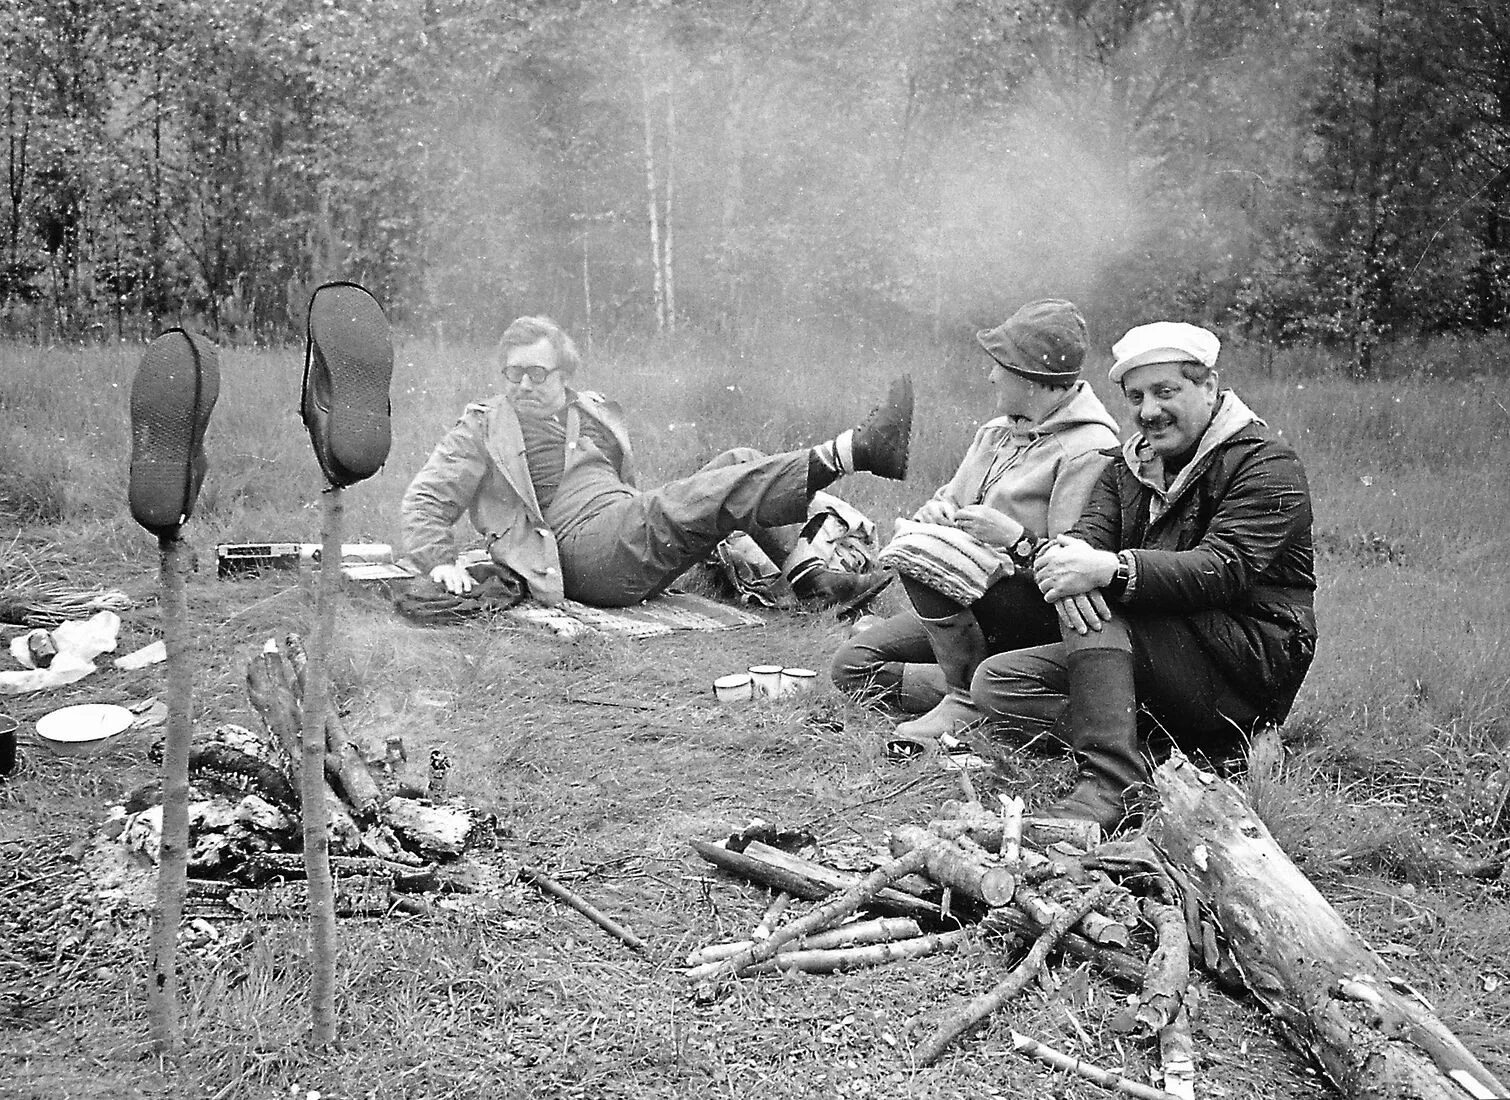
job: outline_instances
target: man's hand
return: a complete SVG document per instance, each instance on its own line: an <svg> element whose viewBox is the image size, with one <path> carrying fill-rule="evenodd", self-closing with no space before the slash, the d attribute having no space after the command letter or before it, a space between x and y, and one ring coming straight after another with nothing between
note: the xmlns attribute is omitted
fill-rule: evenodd
<svg viewBox="0 0 1510 1100"><path fill-rule="evenodd" d="M1022 525L1003 512L985 505L972 505L958 508L954 514L954 525L984 544L1005 549L1016 543L1024 533Z"/></svg>
<svg viewBox="0 0 1510 1100"><path fill-rule="evenodd" d="M917 522L944 525L952 525L956 511L954 503L947 498L933 498L926 502L918 509L913 518Z"/></svg>
<svg viewBox="0 0 1510 1100"><path fill-rule="evenodd" d="M1092 592L1110 583L1115 574L1118 563L1117 555L1108 551L1097 550L1082 540L1064 535L1055 537L1036 557L1034 563L1034 577L1046 601L1051 603Z"/></svg>
<svg viewBox="0 0 1510 1100"><path fill-rule="evenodd" d="M1112 614L1102 593L1097 589L1088 593L1069 597L1053 604L1061 626L1081 635L1102 630L1104 623L1111 620Z"/></svg>
<svg viewBox="0 0 1510 1100"><path fill-rule="evenodd" d="M430 579L451 593L457 595L463 595L470 592L475 583L465 568L458 563L449 563L436 566L431 570Z"/></svg>

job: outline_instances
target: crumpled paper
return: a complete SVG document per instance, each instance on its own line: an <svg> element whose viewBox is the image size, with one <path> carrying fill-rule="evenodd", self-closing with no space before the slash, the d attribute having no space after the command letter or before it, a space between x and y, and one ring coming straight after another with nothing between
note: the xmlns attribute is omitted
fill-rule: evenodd
<svg viewBox="0 0 1510 1100"><path fill-rule="evenodd" d="M27 671L0 671L0 695L23 694L70 684L88 676L96 670L93 658L116 648L121 619L114 612L100 611L87 620L73 620L62 623L50 633L57 652L47 669L36 668L26 644L26 635L19 635L11 640L10 653Z"/></svg>

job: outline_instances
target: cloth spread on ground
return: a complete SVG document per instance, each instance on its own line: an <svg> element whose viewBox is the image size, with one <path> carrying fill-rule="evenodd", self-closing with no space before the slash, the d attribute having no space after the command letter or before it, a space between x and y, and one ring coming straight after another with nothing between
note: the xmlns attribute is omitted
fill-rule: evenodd
<svg viewBox="0 0 1510 1100"><path fill-rule="evenodd" d="M595 608L569 599L551 608L530 599L503 612L501 617L545 627L558 635L568 638L594 631L617 636L636 638L660 636L680 631L712 632L761 625L765 620L749 611L689 593L671 592L629 607L610 609Z"/></svg>
<svg viewBox="0 0 1510 1100"><path fill-rule="evenodd" d="M979 600L994 581L1015 571L1011 561L958 528L897 518L894 538L879 555L881 565L913 578L949 598L967 607Z"/></svg>
<svg viewBox="0 0 1510 1100"><path fill-rule="evenodd" d="M427 580L396 596L393 601L397 612L414 621L429 624L446 624L458 622L483 614L500 612L515 606L525 599L526 587L517 574L503 566L490 563L469 565L468 572L477 584L466 594L451 594L441 586Z"/></svg>

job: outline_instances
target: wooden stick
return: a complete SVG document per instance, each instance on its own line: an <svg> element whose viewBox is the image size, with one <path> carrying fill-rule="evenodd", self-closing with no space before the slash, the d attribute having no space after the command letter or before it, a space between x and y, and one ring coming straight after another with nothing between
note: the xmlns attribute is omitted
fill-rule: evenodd
<svg viewBox="0 0 1510 1100"><path fill-rule="evenodd" d="M307 880L311 978L311 1040L318 1047L329 1045L335 1038L334 992L336 923L334 885L330 866L325 767L326 746L325 729L329 705L328 666L334 635L335 604L338 588L343 501L341 488L331 485L322 493L322 562L317 590L314 637L306 674L302 714L300 771L304 854Z"/></svg>
<svg viewBox="0 0 1510 1100"><path fill-rule="evenodd" d="M1183 913L1176 907L1146 899L1144 909L1157 931L1157 946L1149 960L1147 972L1135 1020L1150 1034L1157 1034L1165 1030L1180 1013L1184 995L1189 983L1189 959L1191 947Z"/></svg>
<svg viewBox="0 0 1510 1100"><path fill-rule="evenodd" d="M1012 1029L1010 1037L1013 1050L1022 1053L1053 1067L1073 1073L1109 1089L1143 1100L1180 1100L1173 1094L1141 1084L1108 1070L1065 1054Z"/></svg>
<svg viewBox="0 0 1510 1100"><path fill-rule="evenodd" d="M646 943L632 932L617 923L581 897L543 873L528 867L521 867L518 872L519 878L563 902L636 951L646 950Z"/></svg>
<svg viewBox="0 0 1510 1100"><path fill-rule="evenodd" d="M892 854L921 850L925 855L925 868L929 877L944 886L955 889L990 906L1001 906L1011 901L1016 885L1015 876L1004 867L977 862L957 846L918 826L902 826L894 831L891 840Z"/></svg>
<svg viewBox="0 0 1510 1100"><path fill-rule="evenodd" d="M921 870L925 861L925 853L921 851L911 852L880 867L837 897L797 921L776 930L763 942L755 944L738 955L720 962L716 973L709 976L710 983L736 975L745 968L773 957L783 944L800 936L826 928L856 910L895 878Z"/></svg>
<svg viewBox="0 0 1510 1100"><path fill-rule="evenodd" d="M167 716L162 765L163 787L161 840L156 894L151 923L152 976L148 984L148 1008L153 1045L161 1054L176 1055L180 1044L176 957L178 932L187 886L189 778L188 764L192 734L192 670L189 666L184 569L177 537L159 538L163 625L167 657Z"/></svg>
<svg viewBox="0 0 1510 1100"><path fill-rule="evenodd" d="M858 877L753 841L748 844L743 852L734 851L722 844L693 839L689 843L703 858L716 865L753 881L785 890L795 897L818 902L836 893L850 888L858 881ZM879 890L871 901L873 907L889 914L924 919L937 919L938 906L895 889Z"/></svg>
<svg viewBox="0 0 1510 1100"><path fill-rule="evenodd" d="M1194 1084L1195 1068L1187 1008L1182 999L1179 1009L1171 1020L1159 1033L1159 1042L1161 1066L1165 1091L1184 1100L1195 1100Z"/></svg>
<svg viewBox="0 0 1510 1100"><path fill-rule="evenodd" d="M969 929L956 929L948 932L919 936L904 940L834 949L781 952L770 959L741 971L741 976L790 971L814 973L833 973L879 965L898 960L917 958L954 949L966 943L971 934Z"/></svg>
<svg viewBox="0 0 1510 1100"><path fill-rule="evenodd" d="M1126 988L1137 989L1141 987L1145 973L1145 960L1129 952L1100 947L1081 935L1071 931L1065 935L1059 946L1066 955L1090 962L1104 974ZM1016 908L1010 906L992 910L981 923L982 930L1024 938L1038 934L1046 925L1037 922Z"/></svg>
<svg viewBox="0 0 1510 1100"><path fill-rule="evenodd" d="M1102 914L1090 911L1076 925L1078 931L1092 942L1104 947L1126 948L1131 942L1126 926ZM1061 903L1046 897L1037 891L1025 886L1019 887L1013 898L1013 904L1032 918L1041 928L1050 925L1064 907Z"/></svg>
<svg viewBox="0 0 1510 1100"><path fill-rule="evenodd" d="M1024 800L1019 796L1013 796L1002 799L1002 835L1000 845L1000 854L1005 861L1014 862L1020 858L1024 808Z"/></svg>
<svg viewBox="0 0 1510 1100"><path fill-rule="evenodd" d="M931 1065L956 1037L978 1024L1013 998L1032 980L1043 966L1048 955L1073 925L1095 905L1109 888L1109 883L1103 882L1095 885L1074 908L1061 910L1050 925L1037 939L1027 954L1004 980L989 992L958 1006L945 1015L932 1035L919 1045L915 1056L920 1065Z"/></svg>
<svg viewBox="0 0 1510 1100"><path fill-rule="evenodd" d="M878 918L872 920L849 923L826 931L800 937L783 945L783 950L830 949L914 938L923 934L916 921L909 918ZM688 955L686 965L694 967L736 956L754 944L753 939L709 945Z"/></svg>
<svg viewBox="0 0 1510 1100"><path fill-rule="evenodd" d="M768 938L791 899L791 895L783 890L776 893L761 920L752 932L752 939L758 941Z"/></svg>

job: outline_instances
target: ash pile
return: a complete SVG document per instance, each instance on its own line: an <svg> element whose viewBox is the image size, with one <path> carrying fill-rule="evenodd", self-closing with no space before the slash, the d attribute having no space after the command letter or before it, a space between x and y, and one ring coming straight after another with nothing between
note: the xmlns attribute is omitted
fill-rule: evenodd
<svg viewBox="0 0 1510 1100"><path fill-rule="evenodd" d="M306 653L299 635L289 633L280 644L271 638L247 664L248 699L261 720L259 730L227 722L193 738L189 765L190 790L187 918L303 916L306 912L301 810L300 762ZM437 895L447 893L490 894L503 885L503 874L470 854L492 847L497 820L447 792L448 756L438 748L424 751L391 735L381 747L359 744L332 705L325 724L324 783L330 857L338 916L428 913ZM111 811L84 857L103 894L131 897L150 908L161 844L163 793L160 778L133 791Z"/></svg>

